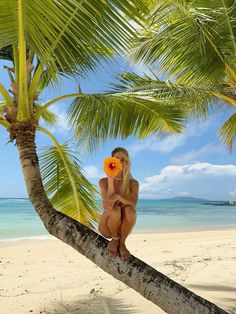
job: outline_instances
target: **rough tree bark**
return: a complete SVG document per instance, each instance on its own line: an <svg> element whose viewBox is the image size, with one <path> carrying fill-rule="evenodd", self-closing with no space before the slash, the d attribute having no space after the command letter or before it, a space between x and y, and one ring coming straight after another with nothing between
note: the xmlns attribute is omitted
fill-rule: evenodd
<svg viewBox="0 0 236 314"><path fill-rule="evenodd" d="M102 269L138 292L147 299L154 303L168 313L172 314L205 314L209 313L222 314L227 312L210 302L192 292L183 286L179 284L137 258L131 255L127 262L120 259L114 259L106 254L106 250L107 241L96 233L85 226L65 215L60 212L56 211L50 203L43 186L39 166L38 157L36 152L35 137L35 127L30 123L13 123L10 130L11 139L15 139L18 150L23 173L30 200L48 232L72 247L92 261Z"/></svg>

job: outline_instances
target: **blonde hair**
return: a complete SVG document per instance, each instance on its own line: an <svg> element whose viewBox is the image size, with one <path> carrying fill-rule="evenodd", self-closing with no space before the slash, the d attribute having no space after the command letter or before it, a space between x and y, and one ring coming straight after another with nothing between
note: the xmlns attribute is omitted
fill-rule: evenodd
<svg viewBox="0 0 236 314"><path fill-rule="evenodd" d="M129 197L131 193L132 187L132 182L133 178L130 172L131 164L130 158L127 150L121 147L117 147L111 152L112 157L118 152L122 154L125 162L125 165L123 165L123 182L121 188L121 196L124 196Z"/></svg>

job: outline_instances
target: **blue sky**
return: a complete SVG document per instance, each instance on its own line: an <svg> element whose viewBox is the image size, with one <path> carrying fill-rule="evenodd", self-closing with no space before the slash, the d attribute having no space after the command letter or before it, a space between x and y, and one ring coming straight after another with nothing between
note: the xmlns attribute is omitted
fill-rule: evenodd
<svg viewBox="0 0 236 314"><path fill-rule="evenodd" d="M149 137L143 140L139 140L133 137L123 140L118 139L109 141L103 145L91 156L80 153L80 149L78 146L78 157L83 163L87 178L96 185L100 177L104 176L103 169L103 159L110 155L111 150L118 146L124 147L130 152L132 167L132 174L140 183L140 198L153 198L158 199L179 196L192 196L215 200L236 200L236 179L235 152L230 154L220 141L216 134L219 127L229 114L222 112L213 112L207 121L191 121L183 134L163 137ZM0 197L27 197L26 190L15 145L11 143L6 144L8 140L8 133L0 126ZM114 74L127 69L127 65L119 60L116 64L105 65L97 70L97 74L91 74L88 79L81 81L81 86L84 93L91 93L104 90L108 87ZM62 144L69 136L69 131L65 122L65 111L70 101L65 100L52 107L59 117L59 124L51 131ZM60 92L48 90L40 97L42 103L60 95L77 91L77 83L73 80L64 79ZM37 148L51 144L44 134L37 134ZM0 82L9 88L9 83L2 66L8 62L0 62L1 74ZM139 74L143 72L143 67L131 66L132 70Z"/></svg>

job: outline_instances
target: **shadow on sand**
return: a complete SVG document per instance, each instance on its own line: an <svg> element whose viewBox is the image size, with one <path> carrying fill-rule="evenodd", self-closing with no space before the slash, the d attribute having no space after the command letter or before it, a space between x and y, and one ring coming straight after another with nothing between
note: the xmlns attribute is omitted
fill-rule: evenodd
<svg viewBox="0 0 236 314"><path fill-rule="evenodd" d="M89 297L85 298L84 296L77 301L72 302L74 303L69 303L62 300L62 301L54 303L54 308L51 309L50 314L95 314L93 313L100 314L133 314L137 313L137 309L129 304L126 304L120 300L114 299L110 297L105 297L99 296L93 297Z"/></svg>
<svg viewBox="0 0 236 314"><path fill-rule="evenodd" d="M203 285L189 284L188 287L195 288L199 289L199 290L216 291L223 291L232 292L236 292L236 288L235 287L231 287L222 285Z"/></svg>
<svg viewBox="0 0 236 314"><path fill-rule="evenodd" d="M196 289L208 291L227 292L236 292L236 288L234 287L227 286L221 285L199 285L189 284L188 287L190 289L192 288L193 290ZM218 298L218 300L223 302L225 305L225 303L230 304L226 307L223 308L230 314L235 314L236 312L236 297L234 298L230 298L221 297L223 298Z"/></svg>

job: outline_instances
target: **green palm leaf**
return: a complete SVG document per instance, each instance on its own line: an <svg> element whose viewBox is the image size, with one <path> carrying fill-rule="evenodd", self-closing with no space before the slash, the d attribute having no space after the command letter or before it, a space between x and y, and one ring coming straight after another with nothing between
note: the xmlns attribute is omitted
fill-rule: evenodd
<svg viewBox="0 0 236 314"><path fill-rule="evenodd" d="M58 123L58 118L56 114L51 111L47 108L43 111L43 112L41 116L40 117L47 125L52 126ZM34 102L34 110L37 115L38 110L43 106L39 104Z"/></svg>
<svg viewBox="0 0 236 314"><path fill-rule="evenodd" d="M184 123L184 114L183 110L176 108L167 102L163 106L163 103L146 98L140 97L123 93L118 94L106 94L86 95L82 98L75 99L68 109L68 118L69 122L73 127L77 138L81 140L86 150L91 152L98 146L100 142L103 142L109 138L113 138L120 137L124 139L131 135L135 135L141 138L154 134L172 132L182 132Z"/></svg>
<svg viewBox="0 0 236 314"><path fill-rule="evenodd" d="M6 102L4 101L0 101L0 113L1 115L4 111L4 107L6 106Z"/></svg>
<svg viewBox="0 0 236 314"><path fill-rule="evenodd" d="M13 53L12 48L11 46L7 46L1 49L0 50L0 59L2 60L6 60L13 61Z"/></svg>
<svg viewBox="0 0 236 314"><path fill-rule="evenodd" d="M43 150L43 152L40 157L42 176L45 189L50 198L50 200L56 209L90 227L94 227L99 217L98 206L96 203L95 198L98 194L96 189L85 177L82 172L80 163L78 159L75 155L75 152L70 149L67 143L54 147L49 147Z"/></svg>
<svg viewBox="0 0 236 314"><path fill-rule="evenodd" d="M235 29L230 28L227 19L234 21L235 17L235 6L233 6L233 1L224 1L227 9L223 8L222 1L212 1L158 1L156 9L149 19L146 28L141 32L132 49L132 57L135 62L143 61L145 64L149 64L177 82L181 84L204 86L212 88L218 87L222 84L229 66L232 67L235 62Z"/></svg>
<svg viewBox="0 0 236 314"><path fill-rule="evenodd" d="M135 31L128 19L132 18L136 23L140 22L146 8L145 1L137 0L133 1L119 0L104 1L100 0L88 1L70 0L72 1L62 0L41 0L37 1L25 0L22 3L23 17L23 30L26 43L28 49L36 54L37 58L49 69L53 76L57 73L59 68L68 73L73 74L77 71L85 73L100 61L100 57L109 56L115 51L124 49ZM18 44L18 1L14 0L2 0L0 3L0 49Z"/></svg>
<svg viewBox="0 0 236 314"><path fill-rule="evenodd" d="M151 99L160 103L167 104L165 103L171 104L177 108L184 109L188 115L192 116L202 117L206 117L210 107L211 108L219 106L219 101L215 94L217 91L209 88L205 88L200 86L190 86L177 83L172 83L168 81L163 81L156 78L151 77L146 74L144 76L140 76L134 73L124 72L118 77L119 83L112 84L115 92L126 93L130 95Z"/></svg>
<svg viewBox="0 0 236 314"><path fill-rule="evenodd" d="M236 136L236 113L233 113L227 121L222 125L218 131L218 134L221 138L224 144L227 145L228 148L231 152L233 148Z"/></svg>
<svg viewBox="0 0 236 314"><path fill-rule="evenodd" d="M4 101L0 101L0 125L6 128L10 127L10 123L9 122L5 120L4 113L4 109L6 105L6 102Z"/></svg>

